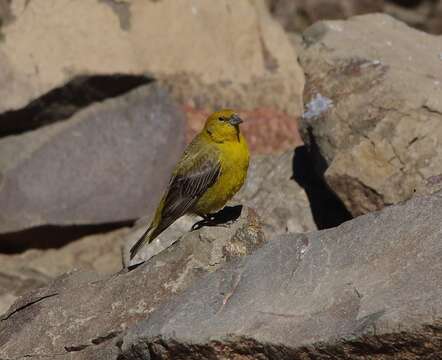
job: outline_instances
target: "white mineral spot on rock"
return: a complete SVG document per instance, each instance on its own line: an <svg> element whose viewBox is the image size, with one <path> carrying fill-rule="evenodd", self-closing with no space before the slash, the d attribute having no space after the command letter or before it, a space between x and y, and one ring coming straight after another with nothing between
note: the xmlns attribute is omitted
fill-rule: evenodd
<svg viewBox="0 0 442 360"><path fill-rule="evenodd" d="M376 59L374 60L373 60L369 62L365 63L361 65L361 68L364 68L370 66L376 66L381 65L383 64L381 60Z"/></svg>
<svg viewBox="0 0 442 360"><path fill-rule="evenodd" d="M337 32L341 32L343 31L342 27L338 25L333 23L330 23L328 24L330 29L335 31Z"/></svg>
<svg viewBox="0 0 442 360"><path fill-rule="evenodd" d="M312 99L306 106L307 107L307 111L305 111L302 117L306 119L310 119L315 118L319 116L323 113L327 111L332 107L333 107L333 101L330 99L318 93Z"/></svg>

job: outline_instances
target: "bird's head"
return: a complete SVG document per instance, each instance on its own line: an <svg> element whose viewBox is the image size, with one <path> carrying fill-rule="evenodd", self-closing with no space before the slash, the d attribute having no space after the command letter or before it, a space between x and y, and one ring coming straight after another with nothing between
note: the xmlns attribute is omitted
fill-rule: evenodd
<svg viewBox="0 0 442 360"><path fill-rule="evenodd" d="M213 140L217 142L236 141L240 141L240 133L239 126L243 121L234 111L229 109L218 111L209 116L205 124L204 130Z"/></svg>

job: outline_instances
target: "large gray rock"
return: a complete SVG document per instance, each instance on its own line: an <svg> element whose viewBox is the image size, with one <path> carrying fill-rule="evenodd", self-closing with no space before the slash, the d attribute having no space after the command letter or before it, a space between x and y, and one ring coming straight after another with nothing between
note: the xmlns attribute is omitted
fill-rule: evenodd
<svg viewBox="0 0 442 360"><path fill-rule="evenodd" d="M72 118L16 136L11 136L0 139L0 201L2 209L0 215L0 233L13 232L40 225L96 224L132 220L152 211L176 161L181 155L184 145L184 120L176 105L162 88L154 84L137 88L126 95L95 104L75 114Z"/></svg>
<svg viewBox="0 0 442 360"><path fill-rule="evenodd" d="M317 158L315 163L320 174L341 199L353 215L360 215L410 198L419 184L427 178L442 173L442 93L441 60L442 38L419 32L386 15L367 15L344 21L319 22L304 33L305 48L300 57L308 79L305 94L307 109L302 120L303 136Z"/></svg>
<svg viewBox="0 0 442 360"><path fill-rule="evenodd" d="M435 359L441 356L442 301L440 249L442 202L442 191L430 196L417 197L408 202L357 218L333 229L305 234L289 234L278 236L257 249L263 240L254 211L244 210L239 220L216 239L211 238L210 229L198 230L189 234L133 271L105 279L86 273L76 273L59 278L49 286L22 297L0 321L0 358L21 358L27 355L52 357L56 355L60 359L233 359L240 358L287 359L308 358L331 359Z"/></svg>
<svg viewBox="0 0 442 360"><path fill-rule="evenodd" d="M260 226L260 222L254 210L244 207L237 221L227 227L205 228L186 234L175 243L139 267L129 272L125 271L105 278L94 273L77 272L65 275L51 282L48 286L27 294L15 303L0 321L0 358L20 358L30 354L37 356L56 356L68 359L76 358L87 359L112 359L109 354L118 352L118 348L111 346L113 339L137 321L146 318L162 302L185 289L208 273L214 271L227 261L234 261L240 257L251 253L263 244L265 240ZM91 357L90 352L99 352L100 344L105 347L103 351L105 355Z"/></svg>
<svg viewBox="0 0 442 360"><path fill-rule="evenodd" d="M225 265L215 272L203 278L184 293L156 309L148 318L129 330L119 344L123 352L122 359L258 359L362 359L436 359L442 355L441 339L442 327L442 264L440 260L441 239L442 191L430 197L419 197L401 205L392 206L380 212L362 216L333 229L305 234L280 236L273 239L252 255Z"/></svg>

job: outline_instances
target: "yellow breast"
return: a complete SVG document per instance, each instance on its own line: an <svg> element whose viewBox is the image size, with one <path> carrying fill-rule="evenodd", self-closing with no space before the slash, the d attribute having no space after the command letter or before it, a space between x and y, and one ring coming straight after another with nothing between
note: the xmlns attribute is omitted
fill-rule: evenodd
<svg viewBox="0 0 442 360"><path fill-rule="evenodd" d="M232 141L216 144L219 151L221 170L220 176L214 185L210 187L193 208L194 212L199 215L203 215L216 212L222 208L236 193L242 186L246 179L249 162L249 152L246 140L241 134L238 141Z"/></svg>

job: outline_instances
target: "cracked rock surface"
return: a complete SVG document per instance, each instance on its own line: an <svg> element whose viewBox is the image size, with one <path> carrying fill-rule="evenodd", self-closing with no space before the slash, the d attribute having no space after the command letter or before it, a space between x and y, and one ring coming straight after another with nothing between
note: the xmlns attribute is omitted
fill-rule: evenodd
<svg viewBox="0 0 442 360"><path fill-rule="evenodd" d="M307 107L302 123L303 137L316 157L315 166L353 215L364 214L410 198L417 187L429 177L442 173L442 79L440 50L442 46L442 38L417 31L386 15L375 14L356 17L346 21L325 21L317 23L304 32L304 48L299 57L306 74L307 82L304 99Z"/></svg>
<svg viewBox="0 0 442 360"><path fill-rule="evenodd" d="M380 212L369 214L347 222L336 228L307 234L282 235L271 240L251 255L225 265L202 279L182 294L159 307L145 320L138 323L123 336L121 359L305 359L432 359L442 355L442 300L440 251L442 202L442 191L432 196L416 198L404 204L389 207Z"/></svg>
<svg viewBox="0 0 442 360"><path fill-rule="evenodd" d="M244 208L240 219L229 228L221 228L216 239L211 238L207 229L194 231L132 271L105 278L92 273L73 273L60 277L49 285L19 299L0 321L0 358L13 359L29 356L68 359L103 359L112 360L159 359L294 359L301 358L336 359L434 359L442 356L442 301L440 249L442 202L442 191L432 195L416 197L409 201L354 219L332 229L302 234L287 234L278 236L265 243L254 211Z"/></svg>
<svg viewBox="0 0 442 360"><path fill-rule="evenodd" d="M258 217L255 211L249 208L243 208L239 217L232 225L213 228L203 228L187 233L171 246L145 263L129 272L121 272L109 277L90 272L75 272L61 276L46 286L29 293L18 299L0 321L0 358L19 358L31 354L38 356L63 355L70 359L74 356L78 358L89 359L91 348L101 349L106 353L112 353L118 349L113 342L117 336L138 321L147 318L161 302L181 292L209 272L213 272L226 261L233 261L239 257L249 254L262 245L265 240ZM104 354L98 359L109 359Z"/></svg>

